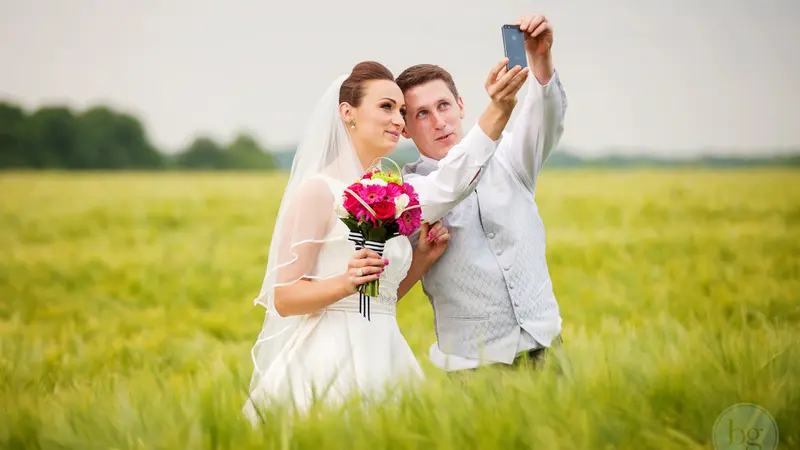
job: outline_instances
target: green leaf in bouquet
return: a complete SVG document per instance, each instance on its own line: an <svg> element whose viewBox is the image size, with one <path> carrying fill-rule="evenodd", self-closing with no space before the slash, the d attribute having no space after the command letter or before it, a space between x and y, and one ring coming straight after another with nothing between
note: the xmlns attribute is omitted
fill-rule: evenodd
<svg viewBox="0 0 800 450"><path fill-rule="evenodd" d="M376 242L386 242L388 239L388 234L387 229L382 226L380 223L379 226L370 229L366 235L368 240Z"/></svg>
<svg viewBox="0 0 800 450"><path fill-rule="evenodd" d="M345 218L340 218L340 219L348 228L351 232L360 231L359 222L358 220L352 217L347 217Z"/></svg>

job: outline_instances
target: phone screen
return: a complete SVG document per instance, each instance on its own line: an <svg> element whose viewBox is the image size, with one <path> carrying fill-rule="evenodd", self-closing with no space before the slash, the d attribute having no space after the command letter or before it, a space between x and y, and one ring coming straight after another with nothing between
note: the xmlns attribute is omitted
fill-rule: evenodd
<svg viewBox="0 0 800 450"><path fill-rule="evenodd" d="M527 60L525 48L524 36L518 25L504 25L502 28L502 33L505 55L509 60L507 66L509 70L518 65L523 68L527 67Z"/></svg>

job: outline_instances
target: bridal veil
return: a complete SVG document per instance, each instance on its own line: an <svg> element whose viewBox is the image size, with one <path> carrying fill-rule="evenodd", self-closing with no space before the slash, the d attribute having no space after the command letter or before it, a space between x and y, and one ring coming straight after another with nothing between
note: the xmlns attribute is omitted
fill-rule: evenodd
<svg viewBox="0 0 800 450"><path fill-rule="evenodd" d="M348 75L341 75L326 90L317 104L295 154L289 177L275 223L270 245L266 271L260 292L254 302L267 308L262 329L251 352L254 368L250 386L250 393L256 390L263 377L271 376L270 369L277 356L291 343L297 329L308 316L294 316L282 317L275 308L274 297L275 288L294 283L302 279L319 279L315 271L317 253L321 245L326 242L326 235L336 219L333 207L333 199L330 191L322 181L314 179L320 174L348 184L360 178L364 170L355 151L344 123L338 111L340 87Z"/></svg>

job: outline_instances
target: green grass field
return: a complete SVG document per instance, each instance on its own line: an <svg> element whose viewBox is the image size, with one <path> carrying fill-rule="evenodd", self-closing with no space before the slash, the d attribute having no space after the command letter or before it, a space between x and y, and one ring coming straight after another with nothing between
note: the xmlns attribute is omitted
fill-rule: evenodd
<svg viewBox="0 0 800 450"><path fill-rule="evenodd" d="M249 352L262 323L264 310L251 302L260 288L271 230L285 178L262 174L0 174L0 243L0 447L58 449L431 448L711 449L712 428L720 412L735 402L753 402L767 409L778 422L781 449L800 446L800 172L787 170L598 172L545 172L540 179L537 197L546 226L549 261L564 320L565 372L486 371L460 385L430 367L426 351L434 339L431 310L418 285L399 307L400 326L430 378L418 396L368 411L353 407L346 417L334 410L292 422L276 413L265 429L252 429L240 414L252 368Z"/></svg>

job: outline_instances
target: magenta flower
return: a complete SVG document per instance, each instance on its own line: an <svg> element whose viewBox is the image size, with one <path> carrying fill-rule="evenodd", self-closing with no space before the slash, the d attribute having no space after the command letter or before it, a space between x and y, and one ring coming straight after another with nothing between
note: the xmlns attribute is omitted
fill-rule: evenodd
<svg viewBox="0 0 800 450"><path fill-rule="evenodd" d="M395 198L403 194L403 189L400 185L393 183L389 183L384 189L383 201L394 201Z"/></svg>
<svg viewBox="0 0 800 450"><path fill-rule="evenodd" d="M358 213L365 210L362 204L349 192L345 191L345 195L343 205L346 210L355 217L359 217ZM366 194L366 188L359 183L355 183L348 188L363 199Z"/></svg>
<svg viewBox="0 0 800 450"><path fill-rule="evenodd" d="M375 185L366 186L366 192L364 197L362 197L368 204L372 205L378 202L383 201L385 190L385 186Z"/></svg>
<svg viewBox="0 0 800 450"><path fill-rule="evenodd" d="M414 231L420 227L421 217L421 208L413 208L405 211L401 214L398 220L398 225L400 234L407 236L411 235Z"/></svg>

